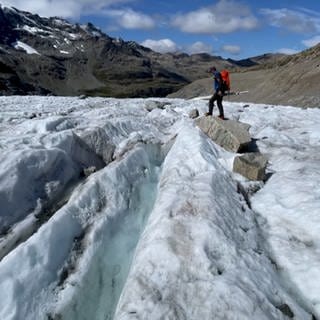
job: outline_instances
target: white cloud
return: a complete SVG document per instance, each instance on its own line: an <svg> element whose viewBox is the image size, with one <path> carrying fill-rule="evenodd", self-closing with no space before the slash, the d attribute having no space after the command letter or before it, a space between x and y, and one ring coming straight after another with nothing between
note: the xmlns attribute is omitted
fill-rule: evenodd
<svg viewBox="0 0 320 320"><path fill-rule="evenodd" d="M320 44L320 35L316 35L318 36L315 36L312 38L302 41L303 44L307 47L311 47L317 45L319 42Z"/></svg>
<svg viewBox="0 0 320 320"><path fill-rule="evenodd" d="M211 54L213 49L212 50L212 46L206 44L200 41L196 42L189 46L183 48L179 46L174 42L170 39L166 39L156 40L148 39L143 42L140 44L151 49L157 52L164 53L181 51L185 52L189 54L206 53Z"/></svg>
<svg viewBox="0 0 320 320"><path fill-rule="evenodd" d="M65 18L75 16L79 16L81 10L81 6L75 1L60 1L58 0L54 2L47 0L40 1L34 0L25 1L15 0L5 0L1 2L5 6L9 6L16 7L17 9L39 14L41 16L49 17L50 16L57 16Z"/></svg>
<svg viewBox="0 0 320 320"><path fill-rule="evenodd" d="M150 29L154 27L155 23L153 19L145 14L134 11L130 9L118 10L111 9L116 4L133 2L134 0L53 0L6 0L2 1L3 5L16 7L16 8L38 14L46 17L53 16L57 16L65 18L78 18L83 14L94 14L102 16L107 16L115 20L113 28L121 27L127 29Z"/></svg>
<svg viewBox="0 0 320 320"><path fill-rule="evenodd" d="M286 48L280 48L282 49L278 49L277 52L278 53L286 54L288 55L292 55L298 53L299 51L294 49Z"/></svg>
<svg viewBox="0 0 320 320"><path fill-rule="evenodd" d="M179 28L183 32L203 34L222 33L228 33L240 30L252 30L258 27L258 21L251 13L248 7L231 0L220 0L216 5L209 7L203 8L184 14L177 15L172 21L172 25Z"/></svg>
<svg viewBox="0 0 320 320"><path fill-rule="evenodd" d="M65 18L78 18L82 14L97 14L101 13L101 10L111 6L115 4L132 2L132 0L53 0L9 0L2 0L1 3L5 6L12 6L18 9L28 11L32 13L36 13L43 17L57 16Z"/></svg>
<svg viewBox="0 0 320 320"><path fill-rule="evenodd" d="M212 52L212 46L206 44L200 41L193 43L192 45L186 48L186 52L191 53L189 54L203 53L207 53L211 54Z"/></svg>
<svg viewBox="0 0 320 320"><path fill-rule="evenodd" d="M295 11L284 8L282 9L261 9L261 13L267 18L269 22L272 26L280 28L284 28L292 32L299 33L311 33L315 32L320 31L320 16L308 10Z"/></svg>
<svg viewBox="0 0 320 320"><path fill-rule="evenodd" d="M116 23L121 27L127 29L151 29L155 27L155 22L151 17L146 15L142 13L137 12L130 9L125 9L127 10L109 10L104 13L107 15L115 19Z"/></svg>
<svg viewBox="0 0 320 320"><path fill-rule="evenodd" d="M174 52L178 51L180 49L179 48L176 43L169 39L154 40L148 39L144 41L140 44L151 49L154 51L161 53Z"/></svg>
<svg viewBox="0 0 320 320"><path fill-rule="evenodd" d="M222 48L222 50L228 53L235 55L239 54L241 51L241 50L240 46L234 45L224 45Z"/></svg>

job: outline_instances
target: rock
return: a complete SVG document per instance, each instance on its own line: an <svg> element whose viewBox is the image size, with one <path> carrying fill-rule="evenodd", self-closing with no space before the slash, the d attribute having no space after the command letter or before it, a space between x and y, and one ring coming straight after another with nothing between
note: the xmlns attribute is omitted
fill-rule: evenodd
<svg viewBox="0 0 320 320"><path fill-rule="evenodd" d="M243 155L235 157L233 165L233 171L240 174L245 177L251 180L265 180L266 176L265 172L267 164L267 158L263 155L259 153L247 153Z"/></svg>
<svg viewBox="0 0 320 320"><path fill-rule="evenodd" d="M166 102L157 101L151 100L147 100L145 103L145 109L150 112L155 109L165 109L165 106L169 104Z"/></svg>
<svg viewBox="0 0 320 320"><path fill-rule="evenodd" d="M294 318L294 314L291 309L287 304L283 304L279 306L277 306L277 310L278 309L285 315L290 318Z"/></svg>
<svg viewBox="0 0 320 320"><path fill-rule="evenodd" d="M94 166L90 166L92 167L84 168L83 171L83 175L86 177L90 176L91 174L97 171L97 168Z"/></svg>
<svg viewBox="0 0 320 320"><path fill-rule="evenodd" d="M98 155L103 159L106 164L110 163L111 162L113 158L113 154L115 149L115 145L111 142L105 131L101 128L93 128L86 131L81 135L81 139Z"/></svg>
<svg viewBox="0 0 320 320"><path fill-rule="evenodd" d="M196 124L200 127L200 129L204 132L216 143L222 147L229 151L235 152L239 152L249 145L251 138L249 132L250 125L233 120L222 120L218 118L212 117L202 117L195 120Z"/></svg>
<svg viewBox="0 0 320 320"><path fill-rule="evenodd" d="M190 111L189 116L191 119L194 119L199 117L199 113L198 109L194 109Z"/></svg>

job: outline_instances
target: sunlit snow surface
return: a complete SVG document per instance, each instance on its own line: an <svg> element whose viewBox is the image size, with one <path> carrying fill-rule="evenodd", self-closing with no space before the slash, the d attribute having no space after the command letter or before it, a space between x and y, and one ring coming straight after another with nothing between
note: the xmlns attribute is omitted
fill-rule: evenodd
<svg viewBox="0 0 320 320"><path fill-rule="evenodd" d="M251 210L237 187L239 182L249 189L250 183L232 172L232 162L236 154L224 151L199 131L187 114L196 107L202 115L207 110L206 101L171 99L118 99L45 97L0 97L0 258L0 319L236 319L286 319L291 316L297 319L320 317L320 120L320 110L224 102L227 117L251 124L250 132L261 152L268 156L270 177L264 186L250 198ZM101 159L81 142L81 136L99 128L116 147L114 161L103 167ZM79 176L83 167L97 166L97 171L86 178ZM161 107L148 112L146 106L152 100L158 100Z"/></svg>

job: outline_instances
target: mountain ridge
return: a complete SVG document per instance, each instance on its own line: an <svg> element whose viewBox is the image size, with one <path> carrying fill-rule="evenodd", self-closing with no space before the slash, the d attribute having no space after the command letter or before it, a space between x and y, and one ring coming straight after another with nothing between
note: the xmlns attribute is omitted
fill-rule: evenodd
<svg viewBox="0 0 320 320"><path fill-rule="evenodd" d="M233 91L250 91L244 96L231 96L230 101L243 101L261 103L281 104L308 107L320 107L320 95L317 84L320 80L319 58L320 54L320 44L294 55L273 54L269 53L237 61L203 53L189 55L181 52L160 54L133 41L125 41L120 38L112 38L90 23L81 25L56 17L44 18L34 14L13 8L8 8L0 5L0 95L51 95L74 96L80 95L125 98L138 97L142 98L154 96L163 97L190 98L202 95L206 96L212 93L212 82L208 77L208 70L213 64L219 69L229 69L231 76Z"/></svg>
<svg viewBox="0 0 320 320"><path fill-rule="evenodd" d="M257 59L263 62L258 65L252 65L242 69L238 69L230 73L232 91L236 93L245 91L246 93L242 95L231 95L225 98L230 101L239 102L248 102L287 105L306 108L311 107L320 107L320 93L319 89L320 75L320 44L293 55L275 57L265 60L261 57L251 58L252 60ZM197 80L168 96L172 98L183 98L188 99L199 96L207 96L212 93L212 79L207 77Z"/></svg>
<svg viewBox="0 0 320 320"><path fill-rule="evenodd" d="M207 76L207 71L210 66L215 65L219 68L227 68L233 70L243 68L242 63L203 53L190 55L183 53L174 53L160 54L133 41L125 41L119 38L111 38L91 23L84 25L70 23L66 20L56 17L44 18L31 13L1 6L0 11L0 67L0 89L2 95L23 94L80 95L127 97L165 96L182 88L189 83ZM255 65L259 63L252 60L251 64Z"/></svg>

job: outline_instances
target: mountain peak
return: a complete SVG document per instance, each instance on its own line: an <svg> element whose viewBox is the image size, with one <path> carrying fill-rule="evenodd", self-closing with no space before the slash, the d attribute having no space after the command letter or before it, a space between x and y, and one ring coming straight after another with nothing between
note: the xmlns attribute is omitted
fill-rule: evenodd
<svg viewBox="0 0 320 320"><path fill-rule="evenodd" d="M283 59L278 55L267 54L240 61L228 59L203 53L189 55L181 52L161 54L132 41L125 41L120 38L112 38L105 34L102 30L91 23L83 24L74 24L64 19L57 17L46 18L11 7L0 6L0 63L1 69L6 71L0 73L0 94L4 95L17 94L33 94L50 93L54 95L91 95L98 96L133 97L166 96L184 87L188 84L200 79L208 78L207 69L213 65L220 69L228 68L231 72L251 68L266 68L271 69L279 65L283 66L291 61L303 60L319 56L319 46L302 53L300 57L290 56Z"/></svg>
<svg viewBox="0 0 320 320"><path fill-rule="evenodd" d="M80 94L122 96L132 96L165 95L180 87L188 82L176 69L172 70L161 63L151 61L152 50L147 50L134 41L127 42L119 38L112 38L106 35L102 30L91 23L83 24L73 24L59 17L45 18L13 8L1 7L0 12L0 62L6 70L11 70L9 74L0 74L0 80L1 94L16 94L21 92L21 87L28 88L24 94L39 92L43 89L47 92L58 95L76 95ZM30 92L30 87L35 89Z"/></svg>

